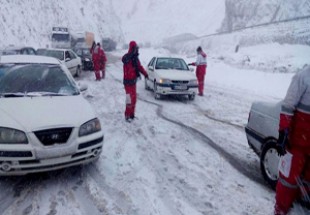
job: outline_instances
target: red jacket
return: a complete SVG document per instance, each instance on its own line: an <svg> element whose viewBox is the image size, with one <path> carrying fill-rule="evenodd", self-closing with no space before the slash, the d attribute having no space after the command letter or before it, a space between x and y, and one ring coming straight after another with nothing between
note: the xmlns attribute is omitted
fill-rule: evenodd
<svg viewBox="0 0 310 215"><path fill-rule="evenodd" d="M284 100L283 100L281 113L280 118L279 130L289 129L289 135L290 145L299 147L310 151L310 65L301 71L296 74L293 78Z"/></svg>
<svg viewBox="0 0 310 215"><path fill-rule="evenodd" d="M129 48L128 53L125 54L122 58L124 75L123 82L124 85L135 85L138 77L140 77L140 73L142 73L145 77L149 77L147 73L141 64L139 59L138 56L139 55L137 49L139 48L138 47L135 41L131 41L129 45Z"/></svg>
<svg viewBox="0 0 310 215"><path fill-rule="evenodd" d="M98 46L96 46L96 47L92 52L92 59L94 63L94 64L99 63L104 64L107 60L106 56L103 50L103 49Z"/></svg>

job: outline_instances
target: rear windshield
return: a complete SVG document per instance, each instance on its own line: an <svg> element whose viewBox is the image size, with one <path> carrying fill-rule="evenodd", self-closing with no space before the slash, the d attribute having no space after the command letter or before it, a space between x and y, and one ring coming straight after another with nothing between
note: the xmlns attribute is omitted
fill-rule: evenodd
<svg viewBox="0 0 310 215"><path fill-rule="evenodd" d="M50 50L44 49L40 49L38 50L37 51L37 55L47 56L56 58L62 61L64 60L64 52L59 50Z"/></svg>

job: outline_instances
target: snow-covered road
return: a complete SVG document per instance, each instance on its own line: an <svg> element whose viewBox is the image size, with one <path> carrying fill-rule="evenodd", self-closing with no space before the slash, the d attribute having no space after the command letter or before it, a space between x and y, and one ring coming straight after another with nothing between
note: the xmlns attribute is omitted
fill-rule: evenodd
<svg viewBox="0 0 310 215"><path fill-rule="evenodd" d="M273 94L258 93L257 89L252 91L244 89L249 83L238 87L216 78L218 74L228 72L237 74L245 72L223 64L215 59L209 61L204 97L198 97L193 101L181 98L166 98L162 100L155 100L152 92L144 89L143 80L138 83L138 99L136 113L138 119L130 123L124 121L125 95L122 83L122 65L118 57L109 56L106 79L100 82L95 82L93 73L84 71L78 82L88 84L88 89L84 94L96 111L101 121L105 136L104 148L101 157L96 163L80 167L76 167L54 172L18 177L0 178L0 213L7 215L25 214L90 214L167 215L245 215L252 214L261 215L272 214L274 202L274 192L266 186L260 173L259 160L252 150L248 147L243 127L246 122L251 103L255 100L277 100ZM297 205L290 214L306 214L306 211ZM147 54L141 61L145 65L150 58ZM248 73L249 78L256 72L252 71Z"/></svg>

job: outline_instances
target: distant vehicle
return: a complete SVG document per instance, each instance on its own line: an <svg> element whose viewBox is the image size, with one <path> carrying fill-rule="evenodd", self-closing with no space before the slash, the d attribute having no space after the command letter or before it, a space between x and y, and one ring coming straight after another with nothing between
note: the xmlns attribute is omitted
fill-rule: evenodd
<svg viewBox="0 0 310 215"><path fill-rule="evenodd" d="M71 48L71 36L67 27L54 27L52 28L51 39L51 44L52 48Z"/></svg>
<svg viewBox="0 0 310 215"><path fill-rule="evenodd" d="M40 56L12 55L10 56L1 56L0 63L0 175L22 175L30 173L54 170L87 163L94 161L99 158L102 149L104 136L101 127L100 122L92 108L80 93L81 90L86 90L86 86L79 88L65 65L55 58Z"/></svg>
<svg viewBox="0 0 310 215"><path fill-rule="evenodd" d="M278 169L280 158L278 155L275 145L276 146L278 135L279 117L281 109L281 102L276 103L254 102L251 107L248 122L245 128L247 138L249 146L255 151L260 158L261 171L264 178L271 187L275 188L278 178Z"/></svg>
<svg viewBox="0 0 310 215"><path fill-rule="evenodd" d="M114 51L116 49L117 43L113 40L110 38L105 38L102 40L102 44L101 45L105 52L106 51Z"/></svg>
<svg viewBox="0 0 310 215"><path fill-rule="evenodd" d="M153 57L149 63L147 68L149 77L149 80L145 79L145 89L150 89L154 91L155 99L160 99L164 95L187 95L190 100L194 100L198 87L197 79L193 72L189 69L186 63L183 59L179 58L161 57Z"/></svg>
<svg viewBox="0 0 310 215"><path fill-rule="evenodd" d="M2 55L36 55L36 50L32 47L17 47L11 46L13 47L8 47L3 50L2 51Z"/></svg>
<svg viewBox="0 0 310 215"><path fill-rule="evenodd" d="M82 67L82 63L81 59L73 50L69 49L38 49L37 52L38 55L53 57L58 59L65 64L73 76L77 77L80 75Z"/></svg>
<svg viewBox="0 0 310 215"><path fill-rule="evenodd" d="M90 52L90 48L83 46L77 46L74 50L79 57L81 58L82 64L82 69L85 70L93 70L93 67L92 56Z"/></svg>

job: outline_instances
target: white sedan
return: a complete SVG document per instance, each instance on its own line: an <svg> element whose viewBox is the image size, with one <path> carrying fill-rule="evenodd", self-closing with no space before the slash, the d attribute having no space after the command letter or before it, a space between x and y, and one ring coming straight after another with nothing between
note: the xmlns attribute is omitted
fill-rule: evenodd
<svg viewBox="0 0 310 215"><path fill-rule="evenodd" d="M0 175L20 175L37 172L53 170L86 163L91 162L98 159L102 149L104 137L99 120L96 116L93 109L80 93L80 90L86 90L86 87L79 89L67 68L55 58L39 56L12 55L10 56L1 56L0 63Z"/></svg>
<svg viewBox="0 0 310 215"><path fill-rule="evenodd" d="M52 57L59 59L61 62L65 64L73 76L77 77L80 75L82 67L82 63L81 59L73 50L69 49L38 49L37 51L37 55L40 55Z"/></svg>
<svg viewBox="0 0 310 215"><path fill-rule="evenodd" d="M154 92L155 99L160 99L162 95L188 95L190 100L194 100L198 87L197 79L195 75L188 67L186 63L183 59L179 58L161 57L153 57L149 63L147 68L149 77L149 79L145 79L145 89L152 89Z"/></svg>

